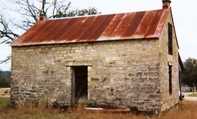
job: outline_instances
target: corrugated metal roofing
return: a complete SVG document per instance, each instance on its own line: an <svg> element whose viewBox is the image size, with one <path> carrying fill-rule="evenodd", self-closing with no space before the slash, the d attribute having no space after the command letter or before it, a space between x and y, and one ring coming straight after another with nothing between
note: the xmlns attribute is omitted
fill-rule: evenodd
<svg viewBox="0 0 197 119"><path fill-rule="evenodd" d="M125 13L118 14L104 15L89 16L69 18L59 19L52 19L39 22L32 27L12 44L14 46L38 45L43 44L67 43L84 42L106 41L113 40L134 39L153 38L157 38L160 36L168 14L170 10L168 9L160 9L162 10L145 11L141 12Z"/></svg>

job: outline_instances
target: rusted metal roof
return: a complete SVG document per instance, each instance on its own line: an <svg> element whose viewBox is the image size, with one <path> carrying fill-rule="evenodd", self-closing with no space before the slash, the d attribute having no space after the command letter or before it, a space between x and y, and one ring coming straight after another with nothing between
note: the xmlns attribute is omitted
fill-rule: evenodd
<svg viewBox="0 0 197 119"><path fill-rule="evenodd" d="M115 40L136 39L140 39L159 38L168 15L170 10L168 9L159 9L161 10L145 11L141 12L125 13L118 14L104 15L89 16L69 18L59 19L52 19L41 21L36 24L20 37L11 45L13 46L21 46L34 45L64 43L88 42L102 41Z"/></svg>

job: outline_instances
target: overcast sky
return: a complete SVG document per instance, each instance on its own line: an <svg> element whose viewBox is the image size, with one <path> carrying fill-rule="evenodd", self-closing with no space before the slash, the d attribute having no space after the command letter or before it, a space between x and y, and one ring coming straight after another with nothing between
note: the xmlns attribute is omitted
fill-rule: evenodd
<svg viewBox="0 0 197 119"><path fill-rule="evenodd" d="M173 14L176 30L179 43L181 56L183 60L187 59L188 57L197 58L197 27L197 12L196 14L197 8L197 0L172 0L172 4ZM162 7L162 0L70 0L72 3L72 8L81 8L96 7L100 13L101 12L103 13L101 14L106 14L122 12L142 11L144 10L161 9ZM1 14L5 15L7 19L11 19L12 22L16 22L17 24L17 18L20 19L16 14L15 5L13 4L15 0L0 0L0 14ZM11 54L10 48L7 46L2 46L1 44L0 49L0 60ZM10 68L10 63L5 63L7 64L0 64L0 69L7 70L11 69Z"/></svg>

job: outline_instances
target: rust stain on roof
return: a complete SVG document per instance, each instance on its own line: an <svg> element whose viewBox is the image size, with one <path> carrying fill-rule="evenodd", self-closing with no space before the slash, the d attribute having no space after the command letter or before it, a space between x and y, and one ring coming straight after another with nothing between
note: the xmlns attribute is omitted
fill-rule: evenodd
<svg viewBox="0 0 197 119"><path fill-rule="evenodd" d="M52 19L40 22L36 24L20 37L11 45L13 46L21 46L34 45L47 44L64 43L87 42L103 41L114 40L135 39L152 38L159 38L166 20L168 14L170 10L168 9L162 9L160 10L146 11L140 12L126 13L118 14L104 15L90 16L70 18L58 19Z"/></svg>

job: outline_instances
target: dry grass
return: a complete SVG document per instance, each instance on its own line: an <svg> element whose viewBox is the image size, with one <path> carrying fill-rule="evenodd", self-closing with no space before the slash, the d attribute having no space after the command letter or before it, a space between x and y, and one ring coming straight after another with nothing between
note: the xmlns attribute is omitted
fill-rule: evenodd
<svg viewBox="0 0 197 119"><path fill-rule="evenodd" d="M191 92L190 94L189 92L187 96L192 97L197 97L197 92Z"/></svg>
<svg viewBox="0 0 197 119"><path fill-rule="evenodd" d="M172 110L171 110L158 116L150 117L151 116L146 116L142 114L122 113L109 113L89 112L85 111L80 108L72 110L70 109L66 111L64 111L56 109L52 109L41 107L37 108L29 107L23 107L15 109L6 107L0 108L0 119L197 119L197 102L184 102Z"/></svg>
<svg viewBox="0 0 197 119"><path fill-rule="evenodd" d="M197 119L197 102L182 102L182 104L181 104L175 109L169 110L171 111L164 113L166 114L161 114L159 119Z"/></svg>

